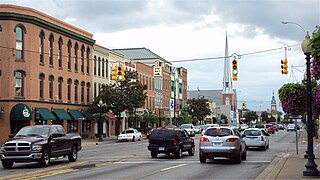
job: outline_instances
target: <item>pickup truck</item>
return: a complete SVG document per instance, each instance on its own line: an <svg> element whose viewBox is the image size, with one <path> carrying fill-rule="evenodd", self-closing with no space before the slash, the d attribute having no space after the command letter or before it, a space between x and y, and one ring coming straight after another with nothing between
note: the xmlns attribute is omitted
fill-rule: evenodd
<svg viewBox="0 0 320 180"><path fill-rule="evenodd" d="M14 163L33 162L37 162L44 167L48 166L50 162L50 158L67 157L70 162L75 162L78 157L78 153L81 149L81 137L77 134L66 134L62 126L60 125L35 125L33 126L26 126L21 129L14 135L9 135L10 140L6 141L1 147L0 152L0 156L2 163L3 168L7 168L8 169L12 168Z"/></svg>

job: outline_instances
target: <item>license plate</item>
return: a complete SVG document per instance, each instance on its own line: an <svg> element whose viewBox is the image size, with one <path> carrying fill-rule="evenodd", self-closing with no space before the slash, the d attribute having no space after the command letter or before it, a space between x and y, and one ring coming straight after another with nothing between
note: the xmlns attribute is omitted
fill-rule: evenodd
<svg viewBox="0 0 320 180"><path fill-rule="evenodd" d="M221 145L221 142L213 142L214 145Z"/></svg>
<svg viewBox="0 0 320 180"><path fill-rule="evenodd" d="M159 147L159 151L164 151L166 149L163 147Z"/></svg>

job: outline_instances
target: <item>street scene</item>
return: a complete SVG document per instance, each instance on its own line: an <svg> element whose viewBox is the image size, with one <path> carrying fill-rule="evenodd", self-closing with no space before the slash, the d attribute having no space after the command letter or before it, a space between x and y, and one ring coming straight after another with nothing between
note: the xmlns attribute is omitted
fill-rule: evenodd
<svg viewBox="0 0 320 180"><path fill-rule="evenodd" d="M0 6L0 179L182 179L286 179L319 178L320 140L320 0L310 0L303 2L296 0L272 0L255 2L248 0L102 0L67 0L1 0Z"/></svg>

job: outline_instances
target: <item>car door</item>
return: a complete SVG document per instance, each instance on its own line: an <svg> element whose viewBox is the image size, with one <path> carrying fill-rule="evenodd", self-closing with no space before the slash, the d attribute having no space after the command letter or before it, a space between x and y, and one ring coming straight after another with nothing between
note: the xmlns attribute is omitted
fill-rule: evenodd
<svg viewBox="0 0 320 180"><path fill-rule="evenodd" d="M186 130L182 130L178 132L181 134L183 144L184 150L189 150L191 147L192 142L192 138L191 138Z"/></svg>

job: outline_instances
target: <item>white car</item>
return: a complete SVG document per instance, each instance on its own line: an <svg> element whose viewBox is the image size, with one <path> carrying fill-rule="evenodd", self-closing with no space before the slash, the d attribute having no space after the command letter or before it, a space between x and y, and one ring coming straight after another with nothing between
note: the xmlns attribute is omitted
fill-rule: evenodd
<svg viewBox="0 0 320 180"><path fill-rule="evenodd" d="M182 124L181 123L180 128L186 130L188 132L189 136L195 136L195 129L193 124Z"/></svg>
<svg viewBox="0 0 320 180"><path fill-rule="evenodd" d="M138 130L132 128L128 128L130 129L127 129L122 132L118 135L118 141L133 141L137 140L140 141L142 137L141 131L140 133Z"/></svg>
<svg viewBox="0 0 320 180"><path fill-rule="evenodd" d="M255 128L249 128L244 130L242 137L246 143L246 148L253 147L258 147L262 149L263 150L269 149L269 137L268 139L269 134L263 129Z"/></svg>
<svg viewBox="0 0 320 180"><path fill-rule="evenodd" d="M287 129L287 131L296 131L296 127L295 124L288 124Z"/></svg>

